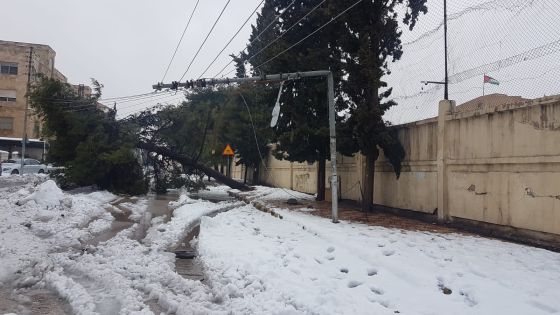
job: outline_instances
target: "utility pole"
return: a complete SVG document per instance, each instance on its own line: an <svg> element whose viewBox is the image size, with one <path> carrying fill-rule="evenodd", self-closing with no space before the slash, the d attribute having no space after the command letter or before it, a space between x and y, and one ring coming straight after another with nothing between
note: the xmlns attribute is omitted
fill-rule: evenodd
<svg viewBox="0 0 560 315"><path fill-rule="evenodd" d="M32 60L33 51L33 47L30 47L28 62L28 71L27 86L27 90L26 94L27 94L26 106L24 112L24 121L22 139L21 162L20 172L20 176L23 176L24 170L24 163L26 147L27 137L27 127L29 102L30 98L31 82Z"/></svg>
<svg viewBox="0 0 560 315"><path fill-rule="evenodd" d="M443 0L444 2L444 44L445 64L445 73L444 100L448 100L448 61L447 40L447 0Z"/></svg>
<svg viewBox="0 0 560 315"><path fill-rule="evenodd" d="M327 95L328 99L330 148L331 166L331 192L332 196L331 211L332 211L331 218L333 223L338 223L338 184L337 167L336 132L335 119L336 115L334 97L334 80L331 71L327 70L313 71L280 74L264 75L255 77L233 78L211 79L201 79L194 81L189 81L182 83L174 81L170 84L159 83L151 87L157 90L161 90L162 88L177 89L181 87L190 88L195 87L205 87L209 85L237 83L245 83L261 81L276 81L293 80L308 77L326 77L328 88Z"/></svg>

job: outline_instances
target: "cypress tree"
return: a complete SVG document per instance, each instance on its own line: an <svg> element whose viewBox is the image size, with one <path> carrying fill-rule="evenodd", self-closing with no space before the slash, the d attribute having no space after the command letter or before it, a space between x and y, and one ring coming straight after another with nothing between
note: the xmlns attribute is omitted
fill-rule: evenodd
<svg viewBox="0 0 560 315"><path fill-rule="evenodd" d="M348 13L343 16L344 28L340 38L341 48L344 52L342 66L346 77L343 83L343 90L349 99L348 119L344 122L341 134L346 137L341 148L345 153L360 152L366 157L366 164L362 208L365 211L370 209L373 202L373 195L375 164L381 148L393 166L396 174L400 175L400 163L405 153L394 133L388 128L388 124L382 118L386 110L397 103L390 99L392 90L383 79L385 75L390 74L389 63L399 60L403 52L400 37L402 33L399 25L400 21L412 31L420 14L427 12L426 0L369 0L362 1ZM354 4L354 0L332 1L339 12Z"/></svg>

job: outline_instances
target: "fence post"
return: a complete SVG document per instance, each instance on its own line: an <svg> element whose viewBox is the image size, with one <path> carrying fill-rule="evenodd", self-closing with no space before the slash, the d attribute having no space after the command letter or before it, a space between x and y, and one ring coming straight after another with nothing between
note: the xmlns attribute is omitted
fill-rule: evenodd
<svg viewBox="0 0 560 315"><path fill-rule="evenodd" d="M438 210L437 212L439 221L444 222L449 220L448 195L448 185L447 162L447 153L449 144L446 137L446 120L447 116L453 113L455 105L455 101L443 100L439 102L438 121L438 133L437 156L437 202Z"/></svg>

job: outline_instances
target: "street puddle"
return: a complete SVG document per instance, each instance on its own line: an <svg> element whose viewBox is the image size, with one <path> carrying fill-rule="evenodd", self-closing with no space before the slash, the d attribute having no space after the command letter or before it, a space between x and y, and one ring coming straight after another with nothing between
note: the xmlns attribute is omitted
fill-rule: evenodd
<svg viewBox="0 0 560 315"><path fill-rule="evenodd" d="M138 227L134 229L133 239L140 241L146 236L147 231L151 225L152 219L158 217L162 217L163 224L171 219L172 209L168 207L169 202L177 200L179 195L175 192L170 192L166 194L149 194L147 197L146 211L141 215L140 219L136 221L130 218L132 212L129 207L134 205L138 202L138 198L127 198L129 197L120 198L112 203L107 209L114 218L110 228L91 239L84 244L84 248L91 247L95 247L100 243L108 240L114 237L120 232L133 226L134 224L138 223Z"/></svg>
<svg viewBox="0 0 560 315"><path fill-rule="evenodd" d="M11 313L19 314L42 315L63 315L72 313L69 306L66 301L50 291L43 289L28 289L10 290L6 288L0 288L0 314Z"/></svg>
<svg viewBox="0 0 560 315"><path fill-rule="evenodd" d="M138 223L140 225L135 229L133 238L141 242L146 236L147 232L150 227L152 223L152 219L156 218L161 217L160 223L164 223L168 222L171 218L173 210L169 206L169 202L176 201L179 197L178 192L171 191L164 194L150 194L148 197L147 208L143 215Z"/></svg>

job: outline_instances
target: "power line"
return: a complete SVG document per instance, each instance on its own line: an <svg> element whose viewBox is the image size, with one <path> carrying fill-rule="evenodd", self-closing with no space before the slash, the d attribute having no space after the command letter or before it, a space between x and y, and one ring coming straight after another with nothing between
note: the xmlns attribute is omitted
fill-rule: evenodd
<svg viewBox="0 0 560 315"><path fill-rule="evenodd" d="M173 93L173 91L165 90L167 91L157 92L152 95L147 96L145 97L141 97L133 99L126 99L122 101L116 101L118 107L120 104L133 102L141 100L146 100L159 97L160 96L166 94Z"/></svg>
<svg viewBox="0 0 560 315"><path fill-rule="evenodd" d="M262 164L265 169L265 170L270 176L270 172L264 160L260 147L258 140L258 139L251 112L249 107L242 93L238 92L242 99L247 110L250 120L252 128L256 146L257 146L257 150ZM298 198L292 194L288 191L282 187L279 187L283 190L289 195L295 198Z"/></svg>
<svg viewBox="0 0 560 315"><path fill-rule="evenodd" d="M259 68L264 65L275 59L286 52L290 50L294 47L298 45L305 40L318 32L331 23L350 10L362 1L363 0L358 0L334 17L332 18L327 22L294 44L284 50L273 57L267 60L259 65L255 67L255 69Z"/></svg>
<svg viewBox="0 0 560 315"><path fill-rule="evenodd" d="M201 0L197 0L197 1L190 15L187 23L183 31L171 58L163 75L161 82L163 82L164 81L166 76L175 57L180 46L184 36L191 22L193 16L197 8L200 1Z"/></svg>
<svg viewBox="0 0 560 315"><path fill-rule="evenodd" d="M130 111L125 113L126 116L117 120L122 120L127 118L135 114L143 111L150 110L151 110L159 107L164 104L158 104L151 106L143 108L138 110ZM165 104L168 105L170 104Z"/></svg>
<svg viewBox="0 0 560 315"><path fill-rule="evenodd" d="M185 77L193 63L211 34L218 22L222 16L222 15L229 4L231 0L228 0L222 9L218 17L215 21L212 27L208 33L192 59L189 64L187 68L179 80L178 79L179 82Z"/></svg>
<svg viewBox="0 0 560 315"><path fill-rule="evenodd" d="M153 91L148 93L139 94L124 96L109 98L99 99L99 101L110 101L120 99L125 99L139 97L148 95L156 93L157 92Z"/></svg>
<svg viewBox="0 0 560 315"><path fill-rule="evenodd" d="M290 7L294 4L296 0L294 0L288 5L270 22L253 40L249 42L241 52L237 54L237 58L239 58L244 50L246 49L257 40L260 40L260 36L262 36L272 25L278 21L278 20L287 10ZM215 75L212 77L214 78L218 77L228 66L232 64L234 60L233 59L227 64Z"/></svg>
<svg viewBox="0 0 560 315"><path fill-rule="evenodd" d="M273 44L280 39L288 32L302 21L308 16L321 6L322 4L326 2L326 0L323 0L318 4L310 10L310 11L284 31L273 40L266 45L261 49L245 60L245 62L248 62L265 50ZM360 2L361 0L357 1ZM311 33L314 34L315 32Z"/></svg>
<svg viewBox="0 0 560 315"><path fill-rule="evenodd" d="M128 115L145 110L146 109L151 107L149 107L144 107L144 108L128 110L123 112ZM157 100L161 101L165 100L166 101L173 100L171 99L177 95L171 95L169 96L163 97ZM136 104L135 104L119 110L124 110L124 109L136 107L143 104L150 103L148 102L144 102ZM179 100L179 98L175 99L178 100ZM153 107L158 105L156 105L152 106ZM151 100L154 101L156 100Z"/></svg>
<svg viewBox="0 0 560 315"><path fill-rule="evenodd" d="M134 104L130 104L130 105L119 108L119 110L122 110L139 106L140 105L148 103L159 100L165 99L169 99L173 97L174 97L178 96L174 93L175 94L169 94L161 96L157 98L152 99L142 102ZM182 96L181 94L177 97L181 97Z"/></svg>
<svg viewBox="0 0 560 315"><path fill-rule="evenodd" d="M215 62L224 51L240 32L249 21L251 18L256 12L261 5L265 0L262 0L253 11L250 15L245 21L239 28L236 32L229 40L227 43L206 68L203 72L197 79L197 80L201 78Z"/></svg>

